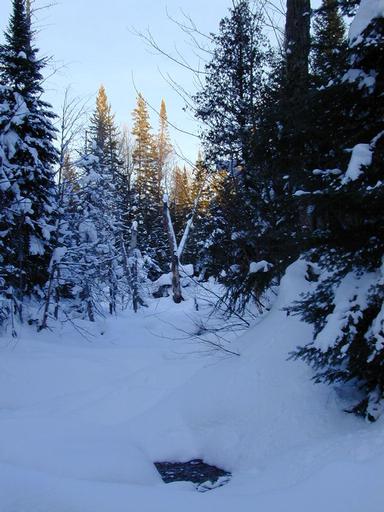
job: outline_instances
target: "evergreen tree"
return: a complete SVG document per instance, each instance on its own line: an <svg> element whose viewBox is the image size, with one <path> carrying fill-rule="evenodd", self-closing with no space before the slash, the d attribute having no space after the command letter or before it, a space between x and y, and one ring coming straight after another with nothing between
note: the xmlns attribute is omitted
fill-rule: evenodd
<svg viewBox="0 0 384 512"><path fill-rule="evenodd" d="M209 237L209 251L204 250L203 261L210 261L210 271L215 275L225 272L228 277L227 284L236 288L238 283L246 281L250 262L258 258L253 249L260 245L257 241L258 230L255 224L258 214L258 203L262 186L259 171L260 155L265 155L265 148L260 148L256 143L261 127L265 105L268 71L271 61L272 54L263 31L263 17L260 10L253 11L248 0L235 1L228 16L221 21L219 34L213 38L214 45L211 60L206 67L207 75L202 89L195 97L197 108L197 117L207 124L203 140L211 169L209 182L213 181L214 168L219 169L219 178L221 171L226 170L227 179L218 179L221 190L220 194L215 194L215 200L211 207L210 216L222 225L219 229L212 227L214 236ZM226 270L236 267L242 271L234 273ZM221 260L220 253L225 246L225 254ZM240 296L236 290L234 297L236 302ZM221 262L225 268L220 268Z"/></svg>
<svg viewBox="0 0 384 512"><path fill-rule="evenodd" d="M33 35L29 14L24 0L13 0L13 8L8 29L5 33L5 41L0 47L0 210L1 291L21 301L25 293L29 294L45 282L52 248L51 233L54 229L55 189L53 167L57 160L57 153L53 143L55 131L52 125L53 114L49 105L42 100L42 70L46 62L38 57L38 51L33 44Z"/></svg>
<svg viewBox="0 0 384 512"><path fill-rule="evenodd" d="M118 133L104 87L101 87L96 102L96 107L91 119L90 129L87 133L85 151L76 164L63 167L64 187L63 208L64 214L60 228L60 243L59 252L64 252L64 257L54 263L60 276L54 283L59 296L64 290L64 297L70 295L72 304L69 308L94 322L97 313L102 313L102 304L108 304L110 314L115 313L118 305L122 305L123 296L129 294L129 276L124 271L127 240L130 230L124 228L126 198L123 183L125 179L120 158ZM48 295L52 286L50 281Z"/></svg>
<svg viewBox="0 0 384 512"><path fill-rule="evenodd" d="M75 166L71 159L69 152L66 152L64 155L62 167L62 179L71 184L75 191L78 187L78 179Z"/></svg>
<svg viewBox="0 0 384 512"><path fill-rule="evenodd" d="M133 159L136 176L136 188L140 198L146 195L146 187L152 187L150 194L155 200L157 191L157 175L155 167L156 161L156 154L154 137L151 132L151 127L147 107L143 96L139 94L136 107L133 113L133 126L132 133L135 139L133 154Z"/></svg>
<svg viewBox="0 0 384 512"><path fill-rule="evenodd" d="M105 87L101 84L96 100L96 108L91 118L90 127L90 140L91 150L94 143L99 149L102 160L102 164L107 166L110 170L112 177L115 172L116 174L121 164L118 153L119 143L119 133L115 123L114 116L111 110L111 106L108 101Z"/></svg>
<svg viewBox="0 0 384 512"><path fill-rule="evenodd" d="M350 32L349 69L340 79L333 92L343 107L337 120L344 137L335 141L342 146L328 157L329 167L315 168L312 187L316 207L320 212L312 243L314 247L308 254L315 289L292 309L315 327L315 339L297 350L293 357L301 357L316 369L315 381L347 383L360 391L360 398L349 410L375 421L384 410L384 389L383 378L384 346L383 302L384 298L383 273L384 236L383 228L384 174L383 162L384 150L383 124L384 109L380 100L384 92L383 56L384 40L384 19L379 12L371 20L368 2L362 2Z"/></svg>
<svg viewBox="0 0 384 512"><path fill-rule="evenodd" d="M100 86L96 100L96 107L90 121L90 128L88 136L89 152L92 153L97 146L98 155L104 174L109 176L110 186L114 192L114 197L109 207L114 213L116 223L118 223L120 230L130 231L130 222L124 225L123 220L126 216L127 200L127 194L126 189L130 187L126 180L130 178L123 170L123 161L120 154L121 144L119 131L115 124L114 114L112 112L104 85Z"/></svg>
<svg viewBox="0 0 384 512"><path fill-rule="evenodd" d="M179 166L176 166L173 172L172 187L170 197L170 208L175 232L178 239L182 236L185 226L186 221L192 210L192 206L190 185L188 176L185 166L182 170Z"/></svg>
<svg viewBox="0 0 384 512"><path fill-rule="evenodd" d="M241 164L243 168L242 178L247 187L250 183L253 155L253 137L258 128L258 116L261 104L261 98L266 76L269 47L263 32L263 19L260 11L253 12L248 0L240 0L235 2L227 17L221 20L219 33L213 36L213 48L212 57L205 69L206 74L202 89L194 97L196 105L196 116L207 125L203 135L205 153L210 163L229 162L233 165Z"/></svg>
<svg viewBox="0 0 384 512"><path fill-rule="evenodd" d="M310 109L309 84L310 21L310 0L287 0L287 11L285 25L285 36L284 55L281 70L282 74L279 85L278 102L273 111L277 118L278 130L276 134L278 159L277 166L281 176L289 175L292 184L297 180L299 175L303 174L306 166L306 156L308 144L308 136L312 120ZM284 187L283 183L279 183L279 188Z"/></svg>
<svg viewBox="0 0 384 512"><path fill-rule="evenodd" d="M119 138L118 155L120 164L119 169L119 175L118 192L120 203L119 209L120 219L122 226L124 244L128 244L131 237L131 228L135 215L134 209L135 205L134 169L133 156L133 142L131 138L130 133L127 127L124 126Z"/></svg>
<svg viewBox="0 0 384 512"><path fill-rule="evenodd" d="M148 111L143 96L139 94L133 116L134 123L132 131L134 137L133 162L136 178L135 186L136 218L138 222L138 234L139 240L138 245L144 254L151 258L155 264L164 270L169 259L167 248L167 240L162 217L162 206L159 195L158 164L157 159L156 142L152 134Z"/></svg>
<svg viewBox="0 0 384 512"><path fill-rule="evenodd" d="M159 128L156 140L156 159L157 163L158 195L160 200L162 194L162 190L167 183L167 173L169 170L169 161L173 151L172 145L170 139L168 127L168 120L165 101L166 100L162 99L160 110L159 123Z"/></svg>
<svg viewBox="0 0 384 512"><path fill-rule="evenodd" d="M194 201L198 200L198 207L202 214L207 211L209 205L210 199L210 191L209 193L210 183L211 179L208 173L207 165L201 152L199 151L197 159L192 172L191 195L191 199Z"/></svg>
<svg viewBox="0 0 384 512"><path fill-rule="evenodd" d="M108 288L108 299L110 314L116 311L118 296L122 294L119 285L119 278L121 273L123 253L122 244L125 243L123 219L126 215L125 177L122 171L122 162L119 157L119 135L107 96L105 88L101 85L96 100L96 107L91 119L87 151L78 164L82 173L82 187L79 194L82 199L84 218L79 228L82 233L82 227L92 226L96 234L97 244L88 249L95 251L93 265L97 283L101 283ZM80 242L84 243L83 236Z"/></svg>
<svg viewBox="0 0 384 512"><path fill-rule="evenodd" d="M186 213L189 217L193 211L193 225L186 246L183 257L184 261L194 264L196 271L200 273L205 267L205 257L204 250L205 244L210 234L211 226L209 216L209 207L213 194L212 190L216 175L208 174L207 166L200 151L192 171L190 187L190 211Z"/></svg>
<svg viewBox="0 0 384 512"><path fill-rule="evenodd" d="M76 207L70 216L71 231L72 235L68 255L71 260L72 275L75 304L76 308L83 310L83 316L87 315L89 320L93 321L102 304L108 304L110 313L116 312L119 297L123 293L120 281L123 276L122 269L121 254L119 253L118 226L114 209L112 208L115 192L110 180L108 169L102 163L103 157L99 147L95 144L92 152L84 155L77 163L80 176L80 189L76 194L75 202Z"/></svg>
<svg viewBox="0 0 384 512"><path fill-rule="evenodd" d="M336 77L340 76L346 69L346 54L347 46L345 34L345 25L336 0L323 0L321 7L317 10L314 22L314 37L312 43L312 71L316 85L325 86Z"/></svg>

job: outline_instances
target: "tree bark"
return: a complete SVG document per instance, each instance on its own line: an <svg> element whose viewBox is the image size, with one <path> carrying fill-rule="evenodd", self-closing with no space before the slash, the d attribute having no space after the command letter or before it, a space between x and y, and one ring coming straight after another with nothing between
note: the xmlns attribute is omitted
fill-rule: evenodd
<svg viewBox="0 0 384 512"><path fill-rule="evenodd" d="M179 269L179 262L178 249L172 221L169 210L168 205L168 197L165 195L163 199L163 212L164 226L167 232L171 257L172 288L173 295L173 299L176 304L180 303L184 300L182 296L181 287L181 283Z"/></svg>
<svg viewBox="0 0 384 512"><path fill-rule="evenodd" d="M310 42L310 12L311 14L310 0L287 0L287 9L285 29L286 74L286 86L288 95L296 97L307 91L309 75L308 73Z"/></svg>

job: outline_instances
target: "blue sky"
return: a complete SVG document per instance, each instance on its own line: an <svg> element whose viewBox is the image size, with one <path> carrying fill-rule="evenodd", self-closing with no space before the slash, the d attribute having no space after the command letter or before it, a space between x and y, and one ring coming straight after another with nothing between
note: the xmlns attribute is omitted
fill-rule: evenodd
<svg viewBox="0 0 384 512"><path fill-rule="evenodd" d="M53 56L55 65L62 69L46 82L46 97L58 111L62 102L65 89L69 84L74 95L89 98L92 107L98 87L102 83L105 87L118 123L131 125L131 113L135 105L136 94L132 79L149 103L155 107L159 106L163 97L166 101L170 121L184 130L196 133L198 128L191 115L183 111L184 103L162 77L160 72L169 74L187 90L194 91L191 74L163 57L152 53L145 42L132 33L132 28L142 32L149 28L162 48L174 52L176 47L195 65L197 61L186 35L167 18L167 10L175 18L182 19L182 11L189 15L204 33L216 32L221 18L226 15L232 0L59 0L51 8L38 11L38 24L37 45L45 55ZM198 140L171 129L172 138L183 153L190 159L195 159L198 149ZM0 0L2 24L6 22L11 8L11 0ZM35 0L35 7L46 5L50 0ZM153 125L157 126L156 114L151 114Z"/></svg>
<svg viewBox="0 0 384 512"><path fill-rule="evenodd" d="M167 17L166 10L175 17L181 18L181 9L191 16L204 32L216 31L219 21L226 13L232 0L106 0L59 0L52 8L37 12L39 30L36 43L44 54L53 56L56 66L65 66L46 82L46 98L58 109L62 101L65 88L70 84L74 95L90 97L90 105L94 104L94 96L100 84L104 84L118 123L131 124L131 113L135 105L136 94L132 81L132 74L137 87L151 104L158 108L163 97L166 101L170 121L188 131L196 132L197 127L189 115L182 110L183 102L161 76L159 72L169 73L186 88L193 90L190 74L170 62L164 57L151 53L145 43L132 33L132 28L142 31L149 27L161 46L172 51L175 45L192 60L196 61L186 41L186 37ZM189 158L195 158L198 148L197 140L172 130L171 135ZM2 30L10 12L11 0L0 0ZM35 0L36 7L47 4L48 0ZM151 114L153 125L157 125L156 114Z"/></svg>

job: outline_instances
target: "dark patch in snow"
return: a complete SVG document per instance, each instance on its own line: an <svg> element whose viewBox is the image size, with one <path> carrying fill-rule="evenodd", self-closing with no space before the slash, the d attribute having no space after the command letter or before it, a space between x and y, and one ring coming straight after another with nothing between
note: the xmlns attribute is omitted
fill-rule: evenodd
<svg viewBox="0 0 384 512"><path fill-rule="evenodd" d="M154 464L165 483L170 483L180 481L189 481L195 484L198 491L203 492L227 484L231 477L231 473L215 466L209 465L200 459L196 459L186 462L155 462Z"/></svg>

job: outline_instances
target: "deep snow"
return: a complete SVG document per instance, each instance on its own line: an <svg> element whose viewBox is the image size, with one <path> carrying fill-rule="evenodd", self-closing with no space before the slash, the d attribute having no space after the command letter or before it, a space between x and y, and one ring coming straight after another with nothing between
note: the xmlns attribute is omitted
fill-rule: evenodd
<svg viewBox="0 0 384 512"><path fill-rule="evenodd" d="M136 315L128 311L116 318L97 323L86 339L69 325L61 330L46 331L38 335L26 327L16 341L6 338L1 339L0 372L0 512L157 512L188 511L333 512L382 512L384 508L384 441L383 420L371 425L343 412L343 400L329 387L310 383L311 370L300 362L287 361L288 352L311 338L311 328L281 310L311 285L304 280L305 263L298 262L289 268L271 311L230 345L241 357L207 351L207 346L185 338L183 331L194 330L192 317L202 318L209 313L202 303L197 314L192 297L176 306L169 297L157 300ZM200 458L234 473L230 484L206 493L198 493L191 483L164 484L153 465L156 460L188 460Z"/></svg>

